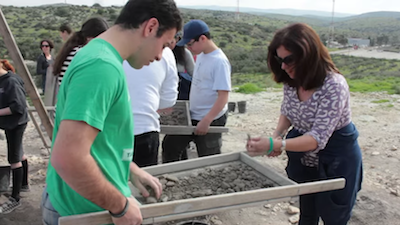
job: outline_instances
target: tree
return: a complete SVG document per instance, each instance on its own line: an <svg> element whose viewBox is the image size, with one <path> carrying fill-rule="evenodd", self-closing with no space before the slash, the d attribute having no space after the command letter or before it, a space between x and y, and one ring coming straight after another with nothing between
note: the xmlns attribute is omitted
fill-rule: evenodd
<svg viewBox="0 0 400 225"><path fill-rule="evenodd" d="M375 39L370 37L367 38L370 40L370 46L375 46Z"/></svg>
<svg viewBox="0 0 400 225"><path fill-rule="evenodd" d="M227 44L226 42L221 41L219 44L220 49L221 48L225 48Z"/></svg>
<svg viewBox="0 0 400 225"><path fill-rule="evenodd" d="M399 43L399 37L396 35L392 36L391 36L390 40L390 44L393 45L395 45Z"/></svg>
<svg viewBox="0 0 400 225"><path fill-rule="evenodd" d="M53 13L57 16L62 17L67 17L69 16L69 12L67 8L65 7L57 7L56 11Z"/></svg>
<svg viewBox="0 0 400 225"><path fill-rule="evenodd" d="M343 36L345 35L342 34L338 36L337 37L336 39L339 44L343 45L347 45L348 41L348 39Z"/></svg>
<svg viewBox="0 0 400 225"><path fill-rule="evenodd" d="M328 40L325 34L321 34L320 37L321 42L325 45L327 44L327 40Z"/></svg>

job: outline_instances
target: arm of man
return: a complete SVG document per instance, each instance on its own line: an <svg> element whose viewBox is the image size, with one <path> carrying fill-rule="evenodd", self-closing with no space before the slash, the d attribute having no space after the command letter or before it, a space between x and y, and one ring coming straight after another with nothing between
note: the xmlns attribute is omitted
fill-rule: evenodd
<svg viewBox="0 0 400 225"><path fill-rule="evenodd" d="M163 53L163 59L161 60L165 60L166 66L166 75L161 87L160 94L159 110L160 109L164 109L172 107L176 103L178 92L178 84L179 80L178 75L177 68L174 56L172 52L169 48L166 48Z"/></svg>
<svg viewBox="0 0 400 225"><path fill-rule="evenodd" d="M91 148L98 133L104 129L105 121L112 105L119 94L119 90L121 85L121 79L114 75L120 72L113 65L100 59L99 64L93 61L93 65L103 65L101 66L92 66L88 64L72 69L70 79L63 82L68 82L66 94L62 109L57 108L61 121L56 135L51 156L51 164L63 180L74 190L82 196L99 206L114 213L118 213L122 211L126 202L126 197L109 182L104 175L91 154Z"/></svg>
<svg viewBox="0 0 400 225"><path fill-rule="evenodd" d="M97 205L114 213L118 213L122 211L126 202L125 196L119 191L106 179L97 165L94 159L90 154L91 146L99 131L95 128L82 121L63 120L60 125L55 141L51 157L51 163L52 165L60 176L71 188L84 197ZM82 173L86 174L83 177Z"/></svg>

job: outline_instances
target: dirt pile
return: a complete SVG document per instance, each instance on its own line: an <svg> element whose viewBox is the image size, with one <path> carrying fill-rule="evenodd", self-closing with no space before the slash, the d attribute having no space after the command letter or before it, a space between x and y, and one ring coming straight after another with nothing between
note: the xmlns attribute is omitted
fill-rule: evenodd
<svg viewBox="0 0 400 225"><path fill-rule="evenodd" d="M187 199L222 194L266 188L275 186L274 182L261 175L250 167L242 163L229 165L223 168L215 168L207 167L199 171L193 172L188 176L176 177L168 174L158 177L163 186L163 194L157 202L163 202L183 199ZM156 203L157 201L154 197L149 197L146 201L147 204Z"/></svg>
<svg viewBox="0 0 400 225"><path fill-rule="evenodd" d="M172 112L168 115L161 115L160 118L160 124L163 125L178 125L187 126L188 124L188 118L186 113L185 108L174 108Z"/></svg>

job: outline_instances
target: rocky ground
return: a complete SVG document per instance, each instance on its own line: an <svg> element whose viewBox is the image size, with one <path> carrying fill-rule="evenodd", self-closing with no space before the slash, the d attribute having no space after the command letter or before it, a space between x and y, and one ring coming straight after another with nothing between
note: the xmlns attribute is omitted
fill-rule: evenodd
<svg viewBox="0 0 400 225"><path fill-rule="evenodd" d="M364 167L364 175L363 188L359 193L357 203L354 209L350 225L379 225L383 224L394 225L399 223L400 219L400 177L399 172L400 148L400 119L399 115L400 105L400 96L381 93L372 93L368 94L352 93L351 103L353 120L360 132L359 142L362 148ZM252 95L247 95L232 93L229 101L247 101L247 113L241 114L235 112L229 115L227 126L231 129L229 133L223 135L223 153L244 151L248 132L252 136L272 134L277 122L282 95L281 91L277 89L271 89L264 92ZM0 216L0 224L11 225L37 225L41 224L39 204L44 184L46 167L48 159L47 153L32 123L29 123L24 139L24 148L29 159L32 189L31 193L23 193L23 206L11 214ZM268 224L279 225L291 224L290 219L295 225L298 214L296 206L297 202L283 202L276 204L268 204L257 207L238 209L198 218L210 224L239 225L264 225ZM283 175L287 156L283 154L276 158L256 157L261 162L267 164ZM6 165L6 140L0 140L0 165ZM381 103L373 103L377 100L389 100ZM190 153L195 156L195 151Z"/></svg>

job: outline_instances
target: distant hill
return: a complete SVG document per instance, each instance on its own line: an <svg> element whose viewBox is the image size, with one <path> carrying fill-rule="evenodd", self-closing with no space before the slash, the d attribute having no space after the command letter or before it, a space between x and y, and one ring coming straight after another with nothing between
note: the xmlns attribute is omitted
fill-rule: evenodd
<svg viewBox="0 0 400 225"><path fill-rule="evenodd" d="M378 17L383 18L400 18L400 12L390 11L379 11L375 12L371 12L358 15L352 16L345 19L360 18L367 18L365 17L374 18Z"/></svg>
<svg viewBox="0 0 400 225"><path fill-rule="evenodd" d="M38 6L40 7L61 7L66 6L70 6L73 4L63 3L55 3L53 4L46 4Z"/></svg>
<svg viewBox="0 0 400 225"><path fill-rule="evenodd" d="M240 7L240 12L261 14L260 13L280 14L294 16L312 16L325 17L330 18L331 16L331 12L322 11L310 10L285 9L261 9L244 7ZM213 6L180 6L181 8L196 9L205 9L209 10L226 11L231 11L236 12L236 7ZM356 14L338 13L335 12L335 17L346 17L353 16Z"/></svg>

